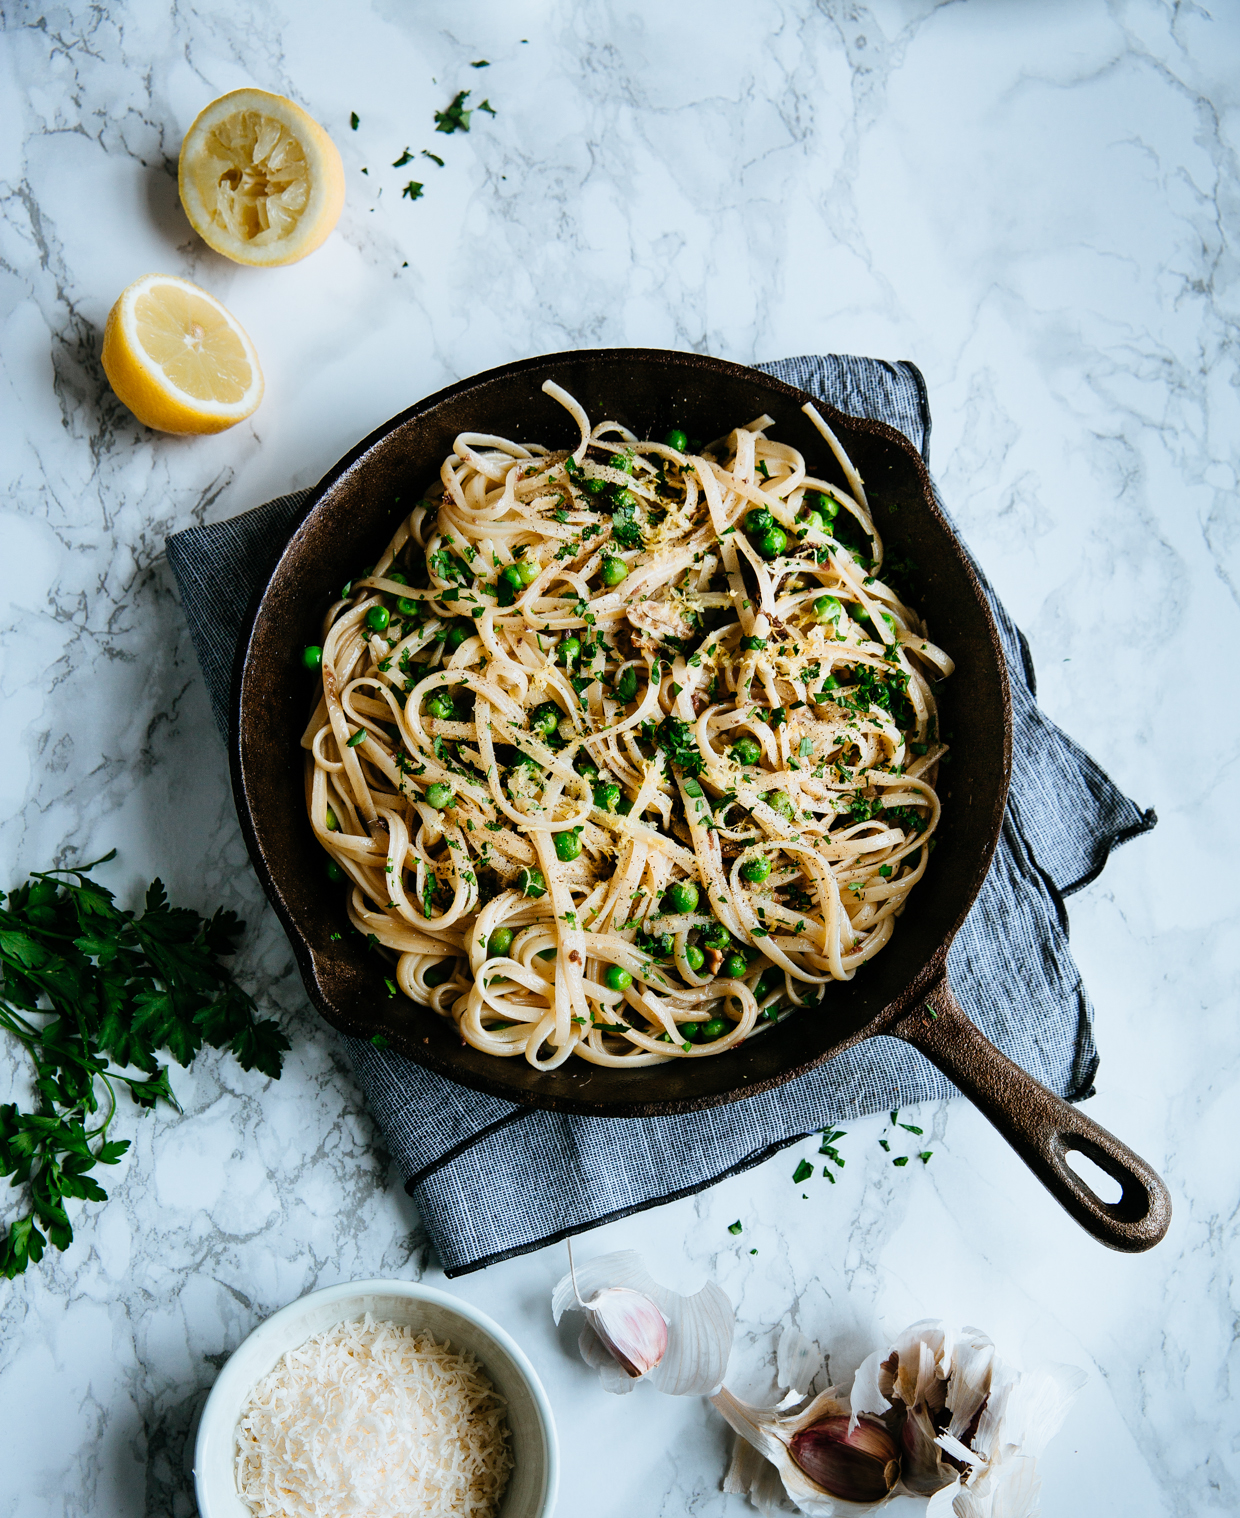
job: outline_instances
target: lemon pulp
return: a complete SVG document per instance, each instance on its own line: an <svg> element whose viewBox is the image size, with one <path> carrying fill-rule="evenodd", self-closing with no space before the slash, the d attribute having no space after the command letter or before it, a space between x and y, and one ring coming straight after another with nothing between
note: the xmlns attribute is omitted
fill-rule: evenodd
<svg viewBox="0 0 1240 1518"><path fill-rule="evenodd" d="M188 281L171 276L147 275L124 290L108 316L102 355L104 369L115 393L145 425L167 432L196 434L222 431L253 413L261 400L264 386L257 356L249 337L222 304Z"/></svg>

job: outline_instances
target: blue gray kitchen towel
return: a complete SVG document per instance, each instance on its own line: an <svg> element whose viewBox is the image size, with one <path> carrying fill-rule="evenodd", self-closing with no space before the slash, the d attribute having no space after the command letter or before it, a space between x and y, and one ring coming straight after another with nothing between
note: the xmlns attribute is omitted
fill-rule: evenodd
<svg viewBox="0 0 1240 1518"><path fill-rule="evenodd" d="M700 1190L831 1123L955 1094L951 1083L918 1052L892 1037L868 1041L775 1090L696 1114L639 1120L601 1119L530 1110L468 1090L364 1040L342 1039L358 1078L448 1275L462 1274L644 1208ZM1014 770L1001 840L982 892L948 956L953 988L985 1035L1045 1085L1072 1101L1091 1095L1097 1064L1090 1002L1068 945L1064 897L1096 878L1114 846L1152 827L1156 819L1121 794L1097 764L1039 711L1030 649L982 576L999 629L1011 678L1014 725ZM218 725L226 735L233 654L248 608L302 514L309 492L301 490L225 522L175 533L166 544ZM900 429L928 460L930 417L924 380L915 365L844 356L810 356L757 366L849 413L882 420Z"/></svg>

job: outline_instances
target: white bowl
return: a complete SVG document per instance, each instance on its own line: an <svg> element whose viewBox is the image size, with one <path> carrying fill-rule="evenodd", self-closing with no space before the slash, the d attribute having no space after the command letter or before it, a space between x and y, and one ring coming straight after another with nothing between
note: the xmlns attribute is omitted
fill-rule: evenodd
<svg viewBox="0 0 1240 1518"><path fill-rule="evenodd" d="M479 1310L441 1290L410 1282L370 1279L315 1291L274 1313L237 1347L215 1382L204 1406L195 1445L194 1480L200 1518L252 1518L252 1511L236 1491L235 1429L253 1386L276 1365L286 1351L341 1322L369 1312L373 1317L427 1332L477 1356L500 1395L507 1400L514 1466L500 1509L501 1518L550 1518L555 1504L559 1472L558 1443L550 1404L538 1377L524 1353L504 1330Z"/></svg>

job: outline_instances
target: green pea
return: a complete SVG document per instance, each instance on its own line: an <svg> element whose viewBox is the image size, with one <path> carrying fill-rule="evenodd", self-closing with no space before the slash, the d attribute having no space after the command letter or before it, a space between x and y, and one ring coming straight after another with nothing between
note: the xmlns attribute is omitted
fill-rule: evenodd
<svg viewBox="0 0 1240 1518"><path fill-rule="evenodd" d="M507 954L513 942L514 932L510 927L499 927L492 932L486 946L488 955L492 957L503 956Z"/></svg>
<svg viewBox="0 0 1240 1518"><path fill-rule="evenodd" d="M390 614L386 607L378 604L370 608L366 615L366 621L369 627L377 632L382 632L387 629L390 622Z"/></svg>
<svg viewBox="0 0 1240 1518"><path fill-rule="evenodd" d="M524 768L538 771L541 767L536 759L531 755L519 751L512 762L511 771Z"/></svg>
<svg viewBox="0 0 1240 1518"><path fill-rule="evenodd" d="M827 523L822 513L816 510L809 510L801 519L801 524L804 529L816 528L821 531L825 531Z"/></svg>
<svg viewBox="0 0 1240 1518"><path fill-rule="evenodd" d="M739 871L740 878L748 883L754 884L764 882L771 874L771 865L768 858L760 856L749 860L742 864Z"/></svg>
<svg viewBox="0 0 1240 1518"><path fill-rule="evenodd" d="M764 508L756 508L749 511L744 518L744 524L746 532L752 534L758 534L766 532L774 526L775 520L771 513Z"/></svg>
<svg viewBox="0 0 1240 1518"><path fill-rule="evenodd" d="M329 881L336 883L344 879L344 873L338 863L333 859L329 859L326 864L326 874Z"/></svg>
<svg viewBox="0 0 1240 1518"><path fill-rule="evenodd" d="M715 920L701 932L701 942L708 947L720 950L725 950L730 946L731 938L727 928L721 923Z"/></svg>
<svg viewBox="0 0 1240 1518"><path fill-rule="evenodd" d="M693 912L698 905L700 894L697 884L691 881L679 881L670 886L665 897L665 909L681 914Z"/></svg>
<svg viewBox="0 0 1240 1518"><path fill-rule="evenodd" d="M580 659L581 645L579 639L574 636L566 636L561 639L557 651L557 658L563 662L566 666Z"/></svg>
<svg viewBox="0 0 1240 1518"><path fill-rule="evenodd" d="M748 737L743 737L731 746L730 753L731 757L741 764L750 765L755 765L759 762L762 752L761 746L755 739Z"/></svg>
<svg viewBox="0 0 1240 1518"><path fill-rule="evenodd" d="M501 576L497 581L496 590L497 605L502 608L512 606L515 601L517 592L511 584Z"/></svg>
<svg viewBox="0 0 1240 1518"><path fill-rule="evenodd" d="M444 688L434 692L427 697L424 710L426 715L439 720L452 720L454 713L454 704L451 696Z"/></svg>
<svg viewBox="0 0 1240 1518"><path fill-rule="evenodd" d="M604 983L610 990L622 992L632 986L633 980L631 973L622 967L614 964L608 967L604 974Z"/></svg>
<svg viewBox="0 0 1240 1518"><path fill-rule="evenodd" d="M517 560L515 567L521 579L523 585L529 585L541 574L541 566L536 560L526 559Z"/></svg>
<svg viewBox="0 0 1240 1518"><path fill-rule="evenodd" d="M664 438L665 445L683 454L688 449L688 438L686 433L678 428L672 428Z"/></svg>
<svg viewBox="0 0 1240 1518"><path fill-rule="evenodd" d="M322 648L318 645L308 645L303 649L301 657L302 663L307 670L316 671L320 669L322 664Z"/></svg>
<svg viewBox="0 0 1240 1518"><path fill-rule="evenodd" d="M721 973L725 978L734 979L742 979L748 971L748 962L742 954L734 953L726 958L721 967Z"/></svg>
<svg viewBox="0 0 1240 1518"><path fill-rule="evenodd" d="M510 587L514 593L519 593L525 586L519 569L516 565L510 564L503 569L500 574L500 582Z"/></svg>
<svg viewBox="0 0 1240 1518"><path fill-rule="evenodd" d="M758 538L756 546L763 557L769 560L777 557L784 553L787 547L787 535L781 526L773 526Z"/></svg>
<svg viewBox="0 0 1240 1518"><path fill-rule="evenodd" d="M701 1025L701 1037L709 1041L715 1040L730 1032L732 1025L724 1018L713 1018Z"/></svg>
<svg viewBox="0 0 1240 1518"><path fill-rule="evenodd" d="M426 972L424 978L427 985L433 987L443 984L450 980L455 971L456 965L455 960L449 960L434 966Z"/></svg>
<svg viewBox="0 0 1240 1518"><path fill-rule="evenodd" d="M813 611L817 620L821 622L838 622L843 609L841 601L837 598L829 595L824 595L815 599L813 603Z"/></svg>
<svg viewBox="0 0 1240 1518"><path fill-rule="evenodd" d="M544 737L549 737L556 733L561 717L560 708L553 702L545 702L536 707L531 715L530 726L532 731Z"/></svg>
<svg viewBox="0 0 1240 1518"><path fill-rule="evenodd" d="M428 787L425 793L425 799L428 804L437 810L443 810L452 804L453 796L452 787L446 782L435 782Z"/></svg>
<svg viewBox="0 0 1240 1518"><path fill-rule="evenodd" d="M760 1003L782 986L784 981L784 972L777 967L771 966L762 974L755 991L756 1000Z"/></svg>
<svg viewBox="0 0 1240 1518"><path fill-rule="evenodd" d="M629 572L627 564L621 559L616 557L605 557L601 565L600 574L604 584L610 587L617 586L627 578Z"/></svg>
<svg viewBox="0 0 1240 1518"><path fill-rule="evenodd" d="M460 647L469 636L473 635L473 624L461 621L455 621L447 628L444 640L445 648L449 651L454 651Z"/></svg>
<svg viewBox="0 0 1240 1518"><path fill-rule="evenodd" d="M336 814L330 804L326 809L326 826L328 831L339 831L339 822Z"/></svg>
<svg viewBox="0 0 1240 1518"><path fill-rule="evenodd" d="M598 781L598 769L587 752L583 750L578 755L574 762L574 768L578 774L589 780L592 784Z"/></svg>
<svg viewBox="0 0 1240 1518"><path fill-rule="evenodd" d="M746 636L741 639L741 648L743 651L750 652L760 651L766 647L767 641L765 638L757 636Z"/></svg>
<svg viewBox="0 0 1240 1518"><path fill-rule="evenodd" d="M702 1023L696 1022L687 1022L679 1024L678 1031L686 1041L695 1042L701 1037Z"/></svg>
<svg viewBox="0 0 1240 1518"><path fill-rule="evenodd" d="M417 617L420 611L419 601L406 597L400 597L397 601L398 612L404 617Z"/></svg>
<svg viewBox="0 0 1240 1518"><path fill-rule="evenodd" d="M794 811L792 803L787 793L781 790L772 790L764 795L762 799L775 811L789 821L794 820Z"/></svg>
<svg viewBox="0 0 1240 1518"><path fill-rule="evenodd" d="M521 871L518 877L518 885L524 896L537 899L546 894L546 882L540 870L526 868Z"/></svg>
<svg viewBox="0 0 1240 1518"><path fill-rule="evenodd" d="M578 858L581 852L581 842L576 830L558 831L554 836L554 847L557 858L563 862L570 862Z"/></svg>
<svg viewBox="0 0 1240 1518"><path fill-rule="evenodd" d="M624 797L616 808L617 815L627 816L631 814L633 807L633 803L629 798Z"/></svg>
<svg viewBox="0 0 1240 1518"><path fill-rule="evenodd" d="M625 511L636 507L637 499L629 489L623 488L614 491L612 498L614 511Z"/></svg>
<svg viewBox="0 0 1240 1518"><path fill-rule="evenodd" d="M615 813L620 805L622 794L621 787L614 783L607 783L594 787L593 796L595 806L610 813Z"/></svg>
<svg viewBox="0 0 1240 1518"><path fill-rule="evenodd" d="M703 950L695 945L689 945L685 951L685 959L691 970L696 973L701 971L705 963L705 955Z"/></svg>
<svg viewBox="0 0 1240 1518"><path fill-rule="evenodd" d="M812 499L813 508L819 512L828 520L834 520L840 508L837 501L824 493L818 493L815 498L807 496L807 500Z"/></svg>
<svg viewBox="0 0 1240 1518"><path fill-rule="evenodd" d="M382 577L391 582L407 586L408 582L407 576L398 570L390 570Z"/></svg>

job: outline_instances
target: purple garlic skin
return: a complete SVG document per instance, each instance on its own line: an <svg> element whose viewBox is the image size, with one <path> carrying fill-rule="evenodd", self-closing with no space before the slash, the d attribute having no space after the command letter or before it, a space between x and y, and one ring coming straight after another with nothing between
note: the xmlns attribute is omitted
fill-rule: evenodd
<svg viewBox="0 0 1240 1518"><path fill-rule="evenodd" d="M598 1292L585 1306L588 1319L599 1339L629 1376L638 1379L658 1366L668 1349L668 1324L658 1307L643 1294L626 1287L612 1287Z"/></svg>
<svg viewBox="0 0 1240 1518"><path fill-rule="evenodd" d="M874 1502L885 1498L900 1477L900 1456L896 1443L883 1425L863 1417L849 1434L849 1416L827 1417L794 1435L789 1447L792 1458L799 1468L825 1491L844 1500L855 1502Z"/></svg>

